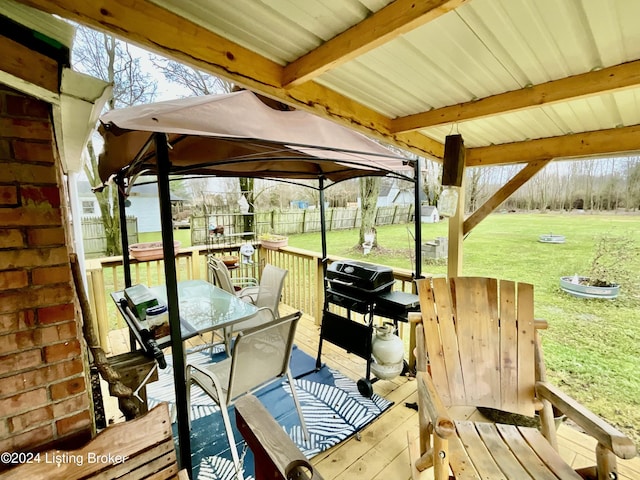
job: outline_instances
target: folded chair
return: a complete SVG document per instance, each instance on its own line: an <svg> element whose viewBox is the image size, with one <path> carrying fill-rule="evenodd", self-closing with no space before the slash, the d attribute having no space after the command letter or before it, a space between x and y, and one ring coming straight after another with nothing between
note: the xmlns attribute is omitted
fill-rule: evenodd
<svg viewBox="0 0 640 480"><path fill-rule="evenodd" d="M191 383L199 385L220 407L238 479L242 479L240 461L227 409L231 405L239 398L273 382L281 380L285 375L288 379L296 409L298 413L304 438L308 440L308 434L289 366L296 328L302 313L297 312L286 317L276 318L259 326L245 330L239 333L234 343L231 357L205 367L187 364L186 384L187 388L186 395L189 403Z"/></svg>
<svg viewBox="0 0 640 480"><path fill-rule="evenodd" d="M416 324L416 350L419 411L419 439L410 438L410 453L413 479L532 479L616 479L616 456L627 459L637 455L634 444L619 431L546 381L541 345L537 330L546 327L546 323L534 319L533 285L488 278L460 277L448 280L443 278L423 279L417 281L421 312L410 315L410 320ZM597 440L596 466L574 471L557 453L553 406ZM538 429L534 417L537 411L540 417Z"/></svg>

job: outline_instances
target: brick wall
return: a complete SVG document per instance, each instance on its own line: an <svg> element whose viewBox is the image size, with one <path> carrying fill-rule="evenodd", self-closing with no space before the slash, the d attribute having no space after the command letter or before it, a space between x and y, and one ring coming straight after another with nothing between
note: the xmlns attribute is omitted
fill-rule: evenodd
<svg viewBox="0 0 640 480"><path fill-rule="evenodd" d="M54 147L50 108L48 104L0 85L0 451L28 451L44 445L51 445L75 436L85 436L92 430L84 352L66 243L64 198L59 162Z"/></svg>

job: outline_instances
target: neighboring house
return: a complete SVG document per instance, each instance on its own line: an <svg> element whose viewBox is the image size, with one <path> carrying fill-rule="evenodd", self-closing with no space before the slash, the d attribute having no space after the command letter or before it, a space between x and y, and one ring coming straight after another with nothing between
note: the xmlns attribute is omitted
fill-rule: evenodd
<svg viewBox="0 0 640 480"><path fill-rule="evenodd" d="M401 181L383 179L376 205L378 207L383 207L397 205L415 205L415 199L413 186ZM422 203L427 201L426 195L422 191L420 197ZM360 204L360 199L358 199L358 207Z"/></svg>
<svg viewBox="0 0 640 480"><path fill-rule="evenodd" d="M436 223L440 220L439 215L437 208L434 206L426 205L422 205L421 210L421 223Z"/></svg>
<svg viewBox="0 0 640 480"><path fill-rule="evenodd" d="M161 232L160 217L159 200L157 184L153 184L137 185L132 186L128 199L126 211L127 216L135 217L137 220L138 233L151 232ZM98 203L88 181L78 181L78 194L80 202L82 218L96 217L100 217L100 211ZM171 201L173 206L185 200L171 193Z"/></svg>

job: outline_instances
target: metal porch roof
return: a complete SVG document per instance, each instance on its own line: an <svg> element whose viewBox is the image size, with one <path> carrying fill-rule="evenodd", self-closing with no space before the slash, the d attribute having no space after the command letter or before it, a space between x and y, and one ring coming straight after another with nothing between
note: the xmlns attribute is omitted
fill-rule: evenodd
<svg viewBox="0 0 640 480"><path fill-rule="evenodd" d="M111 32L146 47L234 81L253 90L313 112L431 158L441 158L445 135L451 132L461 132L468 148L467 165L528 162L543 157L553 158L607 154L640 150L640 30L636 25L640 12L638 0L425 0L420 2L376 0L242 0L231 2L219 0L145 0L141 1L103 0L82 6L72 0L21 0L26 3ZM512 143L507 150L497 148ZM523 152L514 158L512 151Z"/></svg>

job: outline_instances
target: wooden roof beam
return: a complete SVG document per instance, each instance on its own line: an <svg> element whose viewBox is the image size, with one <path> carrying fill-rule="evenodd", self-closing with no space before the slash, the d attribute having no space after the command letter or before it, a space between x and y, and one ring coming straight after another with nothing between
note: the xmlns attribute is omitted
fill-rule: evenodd
<svg viewBox="0 0 640 480"><path fill-rule="evenodd" d="M282 83L284 87L289 88L297 86L314 78L396 38L401 35L429 22L469 1L467 0L396 0L352 27L322 44L310 52L290 63L284 69Z"/></svg>
<svg viewBox="0 0 640 480"><path fill-rule="evenodd" d="M640 61L637 60L599 70L572 76L549 82L472 101L397 118L391 121L391 133L406 132L458 122L477 119L560 102L639 86L640 82Z"/></svg>
<svg viewBox="0 0 640 480"><path fill-rule="evenodd" d="M155 4L150 0L104 0L92 2L76 0L19 0L24 4L112 34L127 41L212 74L223 77L256 92L284 102L296 108L308 111L419 155L434 158L442 158L444 146L431 138L415 132L394 135L389 133L390 119L371 109L315 82L307 82L297 87L288 89L282 88L283 66L257 54ZM459 4L462 0L447 2L431 0L417 4Z"/></svg>
<svg viewBox="0 0 640 480"><path fill-rule="evenodd" d="M519 163L527 163L539 160L614 154L619 153L640 151L640 125L580 133L561 136L483 147L467 148L466 167L499 165Z"/></svg>

